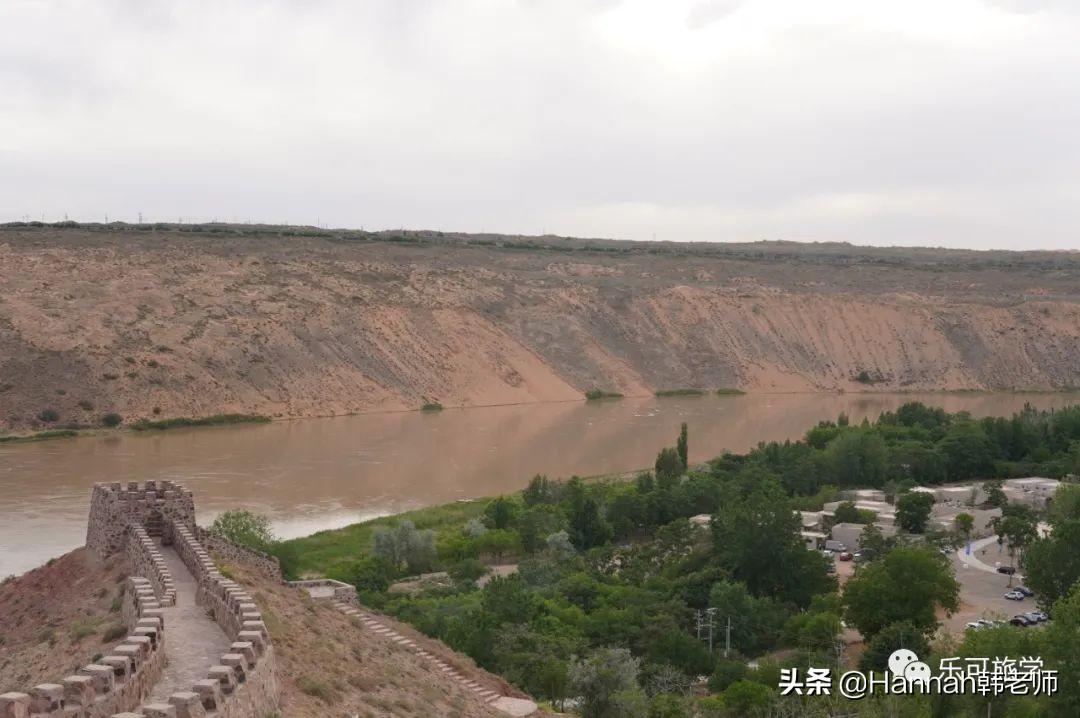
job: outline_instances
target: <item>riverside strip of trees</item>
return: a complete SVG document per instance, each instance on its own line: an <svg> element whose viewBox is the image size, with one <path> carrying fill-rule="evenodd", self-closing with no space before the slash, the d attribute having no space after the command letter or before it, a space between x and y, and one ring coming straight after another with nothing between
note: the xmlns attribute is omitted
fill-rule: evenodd
<svg viewBox="0 0 1080 718"><path fill-rule="evenodd" d="M951 481L1033 475L1068 478L1080 472L1080 407L977 420L912 403L855 427L843 417L814 426L801 441L763 444L743 455L725 454L700 466L687 466L688 431L683 426L676 447L661 449L654 468L629 482L533 479L520 494L415 512L409 521L391 518L271 546L288 574L313 569L357 585L362 601L407 621L558 708L572 707L586 718L778 715L988 715L985 698L926 696L878 697L849 702L837 697L779 697L779 671L788 666L884 668L888 655L898 647L910 648L934 666L938 656L1041 656L1062 675L1057 696L995 698L993 716L1080 716L1080 484L1064 483L1047 516L1008 505L998 529L1025 538L1026 580L1054 620L1038 631L1005 626L969 633L960 641L938 634L939 614L957 609L960 589L939 546L961 542L970 526L943 533L925 533L924 508L909 488ZM873 546L873 555L840 590L824 555L805 547L796 510L813 510L854 487L880 487L902 507L908 532L888 541L869 526L863 544ZM445 569L443 579L418 583L405 593L387 590L401 577ZM844 654L841 638L845 625L860 632L866 648L858 659ZM491 564L516 564L516 574L479 581ZM1054 527L1048 538L1034 538L1034 522L1045 519ZM709 696L701 696L701 676L707 677ZM704 514L711 517L705 525L687 519Z"/></svg>

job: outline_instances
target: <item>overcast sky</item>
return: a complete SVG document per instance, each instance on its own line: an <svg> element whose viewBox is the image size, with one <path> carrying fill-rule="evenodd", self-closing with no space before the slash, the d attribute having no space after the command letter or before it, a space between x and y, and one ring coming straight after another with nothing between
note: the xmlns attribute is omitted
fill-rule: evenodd
<svg viewBox="0 0 1080 718"><path fill-rule="evenodd" d="M971 247L1080 249L1080 3L1072 0L488 0L445 2L418 0L3 0L0 4L0 219L99 220L249 220L377 229L397 227L649 239L726 241L768 239Z"/></svg>

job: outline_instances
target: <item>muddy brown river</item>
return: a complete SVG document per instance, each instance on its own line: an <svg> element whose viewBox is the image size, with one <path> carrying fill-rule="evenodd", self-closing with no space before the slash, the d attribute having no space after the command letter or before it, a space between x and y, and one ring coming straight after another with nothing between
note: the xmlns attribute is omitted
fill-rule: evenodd
<svg viewBox="0 0 1080 718"><path fill-rule="evenodd" d="M871 395L756 394L748 395L557 403L462 409L426 414L411 412L275 422L271 424L183 430L146 434L125 432L35 443L0 445L0 577L24 571L82 544L91 485L103 481L180 480L195 491L200 523L228 508L242 507L269 514L280 537L293 537L415 507L518 490L537 472L559 477L628 471L651 465L659 447L673 444L681 421L689 424L691 461L705 460L727 449L743 451L760 441L795 438L819 420L845 412L855 421L915 399L953 411L966 410L978 416L1012 413L1028 402L1041 409L1080 403L1080 394L991 394Z"/></svg>

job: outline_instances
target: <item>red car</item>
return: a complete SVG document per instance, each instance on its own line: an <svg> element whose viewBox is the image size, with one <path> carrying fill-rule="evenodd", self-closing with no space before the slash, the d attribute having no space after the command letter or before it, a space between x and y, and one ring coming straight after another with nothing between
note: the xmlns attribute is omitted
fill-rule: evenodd
<svg viewBox="0 0 1080 718"><path fill-rule="evenodd" d="M845 551L839 554L838 559L841 561L849 561L853 559L853 553Z"/></svg>

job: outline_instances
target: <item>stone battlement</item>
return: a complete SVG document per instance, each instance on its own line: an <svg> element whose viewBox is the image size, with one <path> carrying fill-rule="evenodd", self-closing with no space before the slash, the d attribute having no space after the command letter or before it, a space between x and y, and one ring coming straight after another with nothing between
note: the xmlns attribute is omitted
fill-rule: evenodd
<svg viewBox="0 0 1080 718"><path fill-rule="evenodd" d="M98 483L94 486L91 496L91 504L88 521L86 546L93 554L102 559L124 549L125 536L132 525L142 525L149 536L162 536L166 522L191 527L195 526L194 498L192 493L179 483L166 480L162 481Z"/></svg>
<svg viewBox="0 0 1080 718"><path fill-rule="evenodd" d="M63 678L61 683L38 684L27 693L13 692L0 695L0 718L63 717L105 718L136 705L160 678L166 662L164 616L149 580L141 577L128 578L125 595L124 619L130 634L95 663L84 666L75 674Z"/></svg>

